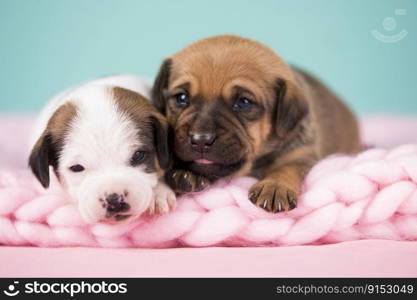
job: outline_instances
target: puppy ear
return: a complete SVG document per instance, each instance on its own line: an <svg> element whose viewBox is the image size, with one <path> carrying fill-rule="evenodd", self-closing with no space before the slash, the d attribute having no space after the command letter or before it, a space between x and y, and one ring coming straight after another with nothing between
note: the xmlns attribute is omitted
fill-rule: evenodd
<svg viewBox="0 0 417 300"><path fill-rule="evenodd" d="M277 135L281 137L285 137L294 130L301 121L307 115L309 110L307 102L304 95L298 87L296 87L294 83L279 78L276 82L276 107L273 120L274 120Z"/></svg>
<svg viewBox="0 0 417 300"><path fill-rule="evenodd" d="M169 148L169 143L170 135L168 123L164 117L160 113L156 113L151 117L154 135L154 142L159 164L162 169L169 169L171 162L171 152Z"/></svg>
<svg viewBox="0 0 417 300"><path fill-rule="evenodd" d="M48 188L50 182L49 169L49 165L55 166L53 167L56 168L58 159L53 145L52 136L50 133L44 133L38 140L32 150L29 159L29 165L33 173L37 178L40 182L44 188Z"/></svg>
<svg viewBox="0 0 417 300"><path fill-rule="evenodd" d="M164 60L160 68L157 76L154 83L151 93L151 98L154 105L161 113L165 114L166 105L165 96L166 89L168 88L170 73L171 73L172 59L169 58Z"/></svg>

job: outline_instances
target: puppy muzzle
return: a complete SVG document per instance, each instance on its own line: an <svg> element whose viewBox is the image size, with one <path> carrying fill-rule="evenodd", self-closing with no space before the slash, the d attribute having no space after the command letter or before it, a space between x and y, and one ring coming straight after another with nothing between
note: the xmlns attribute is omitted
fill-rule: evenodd
<svg viewBox="0 0 417 300"><path fill-rule="evenodd" d="M89 176L81 185L78 190L79 192L77 197L80 212L84 219L89 223L96 223L98 222L111 224L129 221L133 220L147 210L151 202L153 195L153 189L156 185L156 174L149 174L136 171L127 170L122 172L109 172L94 176Z"/></svg>

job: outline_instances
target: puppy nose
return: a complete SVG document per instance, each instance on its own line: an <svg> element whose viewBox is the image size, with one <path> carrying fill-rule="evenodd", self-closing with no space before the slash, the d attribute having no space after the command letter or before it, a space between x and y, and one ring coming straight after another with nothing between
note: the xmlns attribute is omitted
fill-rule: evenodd
<svg viewBox="0 0 417 300"><path fill-rule="evenodd" d="M113 193L105 197L105 199L107 203L107 205L105 205L107 211L106 216L107 217L111 217L117 213L121 212L125 212L129 210L130 209L130 205L124 201L124 196L119 194Z"/></svg>
<svg viewBox="0 0 417 300"><path fill-rule="evenodd" d="M122 196L118 194L114 193L111 194L106 197L106 202L111 205L115 205L119 203L119 199L120 200Z"/></svg>
<svg viewBox="0 0 417 300"><path fill-rule="evenodd" d="M190 136L192 149L198 152L207 152L212 144L214 143L216 137L214 133L190 133Z"/></svg>

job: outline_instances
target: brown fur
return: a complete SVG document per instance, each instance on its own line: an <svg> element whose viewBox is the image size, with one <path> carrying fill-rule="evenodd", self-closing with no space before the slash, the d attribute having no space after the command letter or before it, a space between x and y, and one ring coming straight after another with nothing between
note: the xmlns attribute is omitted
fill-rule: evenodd
<svg viewBox="0 0 417 300"><path fill-rule="evenodd" d="M49 165L52 166L58 177L59 175L57 172L59 155L62 149L64 140L69 128L71 122L78 113L74 104L68 102L57 109L48 122L47 126L43 133L34 146L29 157L29 164L34 174L45 188L49 186L50 179L49 174Z"/></svg>
<svg viewBox="0 0 417 300"><path fill-rule="evenodd" d="M166 119L150 104L148 100L139 94L130 90L118 87L114 87L111 91L120 110L134 120L140 130L140 138L148 148L144 149L147 153L144 163L148 172L156 172L162 175L163 169L167 169L171 160L168 147L168 125ZM46 189L49 185L50 180L49 173L50 164L59 178L58 168L60 153L64 146L63 144L71 123L77 114L77 108L73 103L68 102L58 108L49 120L46 128L32 149L29 159L29 165L35 175Z"/></svg>
<svg viewBox="0 0 417 300"><path fill-rule="evenodd" d="M202 189L212 181L225 176L253 175L261 180L249 190L249 198L257 205L273 212L292 209L296 206L297 198L303 177L316 162L327 155L337 152L353 153L361 149L357 124L353 115L337 97L314 77L289 66L269 48L255 41L234 36L227 35L205 39L192 44L165 61L155 82L152 98L155 104L166 116L175 133L175 153L178 159L177 167L167 178L172 187L179 192L188 192ZM197 155L190 147L189 135L191 131L216 133L216 138L207 153ZM235 101L240 97L248 97L255 103L245 113L233 109ZM179 107L175 101L175 95L184 91L191 99L188 107ZM196 166L193 162L199 156L216 162L215 166Z"/></svg>
<svg viewBox="0 0 417 300"><path fill-rule="evenodd" d="M163 169L167 168L170 162L170 158L168 146L168 125L166 119L159 113L155 109L145 97L133 91L119 87L113 87L112 91L119 108L126 114L130 116L135 122L140 130L140 140L149 148L145 149L148 152L145 163L147 172L156 172L162 176Z"/></svg>

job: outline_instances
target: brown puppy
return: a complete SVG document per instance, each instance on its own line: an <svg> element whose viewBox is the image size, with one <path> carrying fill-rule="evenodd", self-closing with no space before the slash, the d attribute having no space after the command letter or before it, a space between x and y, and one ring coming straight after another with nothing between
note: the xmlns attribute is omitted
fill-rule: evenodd
<svg viewBox="0 0 417 300"><path fill-rule="evenodd" d="M353 153L360 149L360 141L356 119L346 106L327 88L313 77L288 65L269 48L255 41L231 35L225 35L205 39L192 44L164 61L155 82L152 94L153 101L157 108L166 115L174 131L174 151L177 158L177 165L167 176L168 183L179 193L203 190L210 182L220 178L242 175L252 175L261 180L249 190L249 197L252 202L268 211L275 212L293 209L297 203L297 196L304 176L319 159L336 152Z"/></svg>

